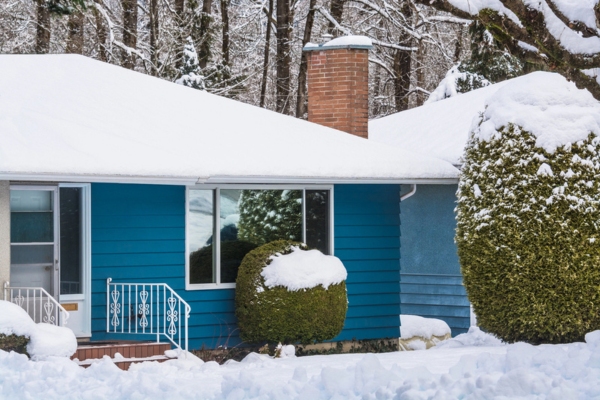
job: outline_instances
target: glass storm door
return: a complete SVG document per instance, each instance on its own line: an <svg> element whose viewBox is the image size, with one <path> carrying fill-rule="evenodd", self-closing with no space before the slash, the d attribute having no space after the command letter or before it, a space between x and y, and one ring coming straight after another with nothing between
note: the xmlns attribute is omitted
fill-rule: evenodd
<svg viewBox="0 0 600 400"><path fill-rule="evenodd" d="M11 190L10 198L11 218L11 262L10 281L12 287L42 287L53 296L57 297L57 285L59 269L57 255L57 240L56 201L57 187L41 187L29 190L25 189Z"/></svg>
<svg viewBox="0 0 600 400"><path fill-rule="evenodd" d="M68 326L79 336L89 336L90 328L90 311L88 302L89 296L90 258L89 243L89 184L62 184L58 186L11 186L10 202L11 212L11 259L10 282L11 287L42 287L65 307L69 313Z"/></svg>

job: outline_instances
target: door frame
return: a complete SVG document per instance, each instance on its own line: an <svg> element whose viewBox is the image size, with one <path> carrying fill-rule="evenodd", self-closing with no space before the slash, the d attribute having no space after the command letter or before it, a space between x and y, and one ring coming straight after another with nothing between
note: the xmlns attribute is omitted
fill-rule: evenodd
<svg viewBox="0 0 600 400"><path fill-rule="evenodd" d="M78 337L87 337L91 336L91 183L59 183L57 191L60 200L60 188L82 188L82 197L83 217L81 221L82 255L82 294L76 294L64 295L60 294L60 271L58 275L59 283L59 295L57 300L61 303L70 302L83 302L83 310L84 317L82 327L82 331L78 333ZM60 229L58 228L59 234L57 248L59 253L58 258L60 266ZM58 214L57 223L59 225L60 214Z"/></svg>
<svg viewBox="0 0 600 400"><path fill-rule="evenodd" d="M54 202L53 207L54 217L53 221L54 227L54 257L53 286L54 298L61 303L69 302L70 303L76 302L82 304L82 309L77 311L83 311L83 320L80 329L82 331L76 333L78 337L87 337L91 336L91 183L83 183L31 184L27 184L15 183L10 185L10 190L45 190L54 192ZM65 188L70 187L82 188L82 203L83 215L81 221L82 255L82 294L60 295L60 242L60 188Z"/></svg>

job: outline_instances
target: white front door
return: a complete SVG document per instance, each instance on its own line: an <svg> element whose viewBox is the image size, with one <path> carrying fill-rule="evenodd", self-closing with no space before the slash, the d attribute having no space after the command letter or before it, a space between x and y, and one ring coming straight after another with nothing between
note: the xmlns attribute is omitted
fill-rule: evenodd
<svg viewBox="0 0 600 400"><path fill-rule="evenodd" d="M11 270L10 283L11 287L42 287L65 307L70 315L67 326L79 337L91 336L89 297L90 274L89 215L89 184L62 184L57 186L11 186Z"/></svg>

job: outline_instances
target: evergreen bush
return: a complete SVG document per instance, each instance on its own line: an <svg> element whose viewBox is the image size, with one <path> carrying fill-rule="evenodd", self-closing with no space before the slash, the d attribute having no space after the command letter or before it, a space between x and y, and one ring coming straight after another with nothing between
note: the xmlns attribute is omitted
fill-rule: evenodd
<svg viewBox="0 0 600 400"><path fill-rule="evenodd" d="M241 338L248 343L269 342L295 343L300 342L304 344L318 342L333 338L342 330L347 310L347 298L345 282L331 285L326 289L321 285L306 290L290 291L284 286L267 287L260 271L271 262L271 256L278 254L284 255L293 252L292 247L296 246L303 250L308 250L306 245L290 241L279 240L268 243L249 252L243 260L238 273L236 291L236 314Z"/></svg>
<svg viewBox="0 0 600 400"><path fill-rule="evenodd" d="M7 352L14 351L18 353L27 355L29 358L29 354L27 352L27 346L29 342L29 338L24 336L14 335L16 334L6 335L0 333L0 350L7 351Z"/></svg>
<svg viewBox="0 0 600 400"><path fill-rule="evenodd" d="M468 143L458 191L456 242L466 289L481 327L508 342L551 343L582 341L586 333L600 328L600 184L600 139L590 134L586 140L560 146L552 154L536 145L536 137L517 126L509 125L498 130L487 142L474 135Z"/></svg>

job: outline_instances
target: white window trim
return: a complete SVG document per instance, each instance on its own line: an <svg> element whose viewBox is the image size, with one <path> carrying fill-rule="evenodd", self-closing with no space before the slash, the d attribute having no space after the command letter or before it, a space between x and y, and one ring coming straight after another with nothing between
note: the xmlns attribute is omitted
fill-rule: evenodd
<svg viewBox="0 0 600 400"><path fill-rule="evenodd" d="M305 215L305 190L329 190L329 236L330 254L334 255L334 217L333 213L334 209L334 185L307 185L275 184L271 185L265 184L225 184L217 185L201 184L191 185L186 187L185 204L186 209L185 214L185 290L192 290L235 289L237 283L220 283L220 220L219 216L220 212L220 189L227 189L286 190L302 190L302 241L306 242ZM191 190L214 190L214 210L216 211L213 216L214 220L213 222L215 250L213 264L216 270L215 272L217 283L193 284L189 283L190 273L189 256L190 252L189 245L189 194Z"/></svg>

